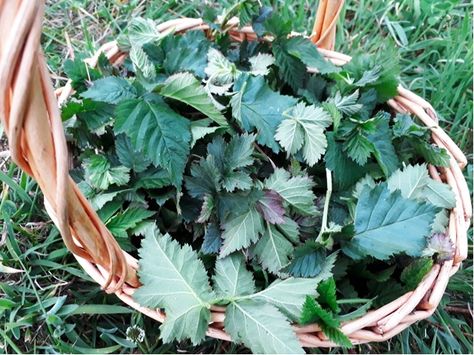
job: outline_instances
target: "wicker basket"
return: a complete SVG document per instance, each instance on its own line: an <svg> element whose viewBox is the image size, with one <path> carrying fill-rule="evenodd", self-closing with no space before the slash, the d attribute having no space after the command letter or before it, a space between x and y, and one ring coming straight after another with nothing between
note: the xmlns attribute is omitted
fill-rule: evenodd
<svg viewBox="0 0 474 355"><path fill-rule="evenodd" d="M147 309L133 301L132 294L139 285L136 274L137 260L120 249L116 241L68 174L68 156L58 103L63 101L73 92L70 84L54 93L44 56L39 44L44 5L44 0L0 0L0 110L0 114L8 139L12 158L23 170L36 179L44 195L46 209L60 231L66 245L89 275L108 292L114 292L123 302L161 323L165 318L165 314L159 310ZM429 317L435 310L443 294L449 279L458 269L462 260L467 257L467 231L472 213L469 191L461 170L467 163L464 154L439 126L436 113L430 104L412 92L400 86L396 97L387 103L396 112L408 112L417 116L432 132L433 143L447 150L451 158L449 168L428 167L433 179L445 181L451 186L456 196L456 207L450 212L449 235L456 248L454 259L434 266L414 291L409 292L379 309L373 310L361 317L343 324L342 331L349 336L353 344L387 340L419 320ZM325 57L337 65L341 65L351 60L349 56L332 51L335 37L335 24L344 0L321 0L311 38ZM317 324L293 327L304 347L331 347L336 345L325 337ZM173 27L177 33L192 30L208 31L208 26L200 19L181 18L160 24L157 29L162 31ZM223 329L224 307L213 307L211 323L207 332L208 336L226 340L231 340ZM232 19L228 25L232 38L237 41L257 39L250 26L238 29L238 19ZM103 52L115 66L121 64L127 55L120 51L115 41L101 46L99 53ZM98 54L89 60L91 67L97 64Z"/></svg>

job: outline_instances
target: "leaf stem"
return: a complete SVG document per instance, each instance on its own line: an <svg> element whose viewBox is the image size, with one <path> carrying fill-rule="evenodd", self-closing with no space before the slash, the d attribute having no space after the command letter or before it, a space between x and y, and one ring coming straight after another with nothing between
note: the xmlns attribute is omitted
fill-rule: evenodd
<svg viewBox="0 0 474 355"><path fill-rule="evenodd" d="M317 242L321 241L321 239L323 235L326 231L328 229L327 224L328 213L330 200L332 193L332 177L330 169L326 169L326 174L327 188L323 212L321 229L319 234L317 238L316 239Z"/></svg>
<svg viewBox="0 0 474 355"><path fill-rule="evenodd" d="M263 150L257 143L254 143L255 148L269 161L272 166L273 170L276 170L277 168L276 164L273 161Z"/></svg>

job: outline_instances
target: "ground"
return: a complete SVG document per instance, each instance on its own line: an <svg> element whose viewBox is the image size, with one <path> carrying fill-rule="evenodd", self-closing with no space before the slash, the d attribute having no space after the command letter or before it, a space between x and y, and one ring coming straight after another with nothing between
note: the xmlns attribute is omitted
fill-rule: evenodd
<svg viewBox="0 0 474 355"><path fill-rule="evenodd" d="M197 348L186 342L178 344L162 344L158 339L158 325L147 318L122 306L115 296L105 294L90 280L67 250L43 208L42 196L34 182L11 163L3 152L0 156L0 213L2 221L0 225L0 352L9 353L77 352L84 353L143 353L184 352L227 353L244 352L245 348L209 339ZM467 1L445 0L441 1L421 0L381 1L375 0L352 0L347 3L338 27L337 49L348 54L358 51L376 51L384 41L394 41L400 53L403 85L431 102L439 114L442 125L472 161L472 18L472 4ZM134 16L145 15L159 21L182 15L198 17L203 8L201 1L123 0L48 0L46 8L46 17L42 41L56 87L66 83L61 67L71 51L91 53L106 41L112 39L125 28L128 20ZM472 229L469 233L469 258L448 285L447 291L436 313L426 321L419 322L388 342L355 347L351 352L378 353L472 353L472 303L473 291L472 268ZM311 27L316 8L316 1L274 0L271 4L285 16L291 18L296 31L302 32ZM128 327L137 327L145 331L144 341L137 345L125 338ZM472 189L472 163L470 163L465 172ZM211 6L223 8L231 1L208 2ZM6 151L4 141L0 141L0 151Z"/></svg>

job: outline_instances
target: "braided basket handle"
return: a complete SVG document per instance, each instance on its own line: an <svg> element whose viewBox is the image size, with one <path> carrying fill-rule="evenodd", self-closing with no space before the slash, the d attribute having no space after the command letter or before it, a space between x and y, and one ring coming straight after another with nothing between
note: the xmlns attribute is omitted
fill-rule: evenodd
<svg viewBox="0 0 474 355"><path fill-rule="evenodd" d="M67 248L79 257L92 262L111 271L109 279L104 286L109 291L114 291L125 281L133 285L138 285L136 273L127 265L124 254L115 240L69 175L68 152L60 113L45 59L40 46L41 26L43 18L44 0L0 0L0 79L0 118L7 136L12 160L24 171L35 179L43 192L46 208L59 230ZM115 275L119 276L118 281L113 279Z"/></svg>
<svg viewBox="0 0 474 355"><path fill-rule="evenodd" d="M330 50L334 49L336 33L336 26L338 18L344 4L344 0L320 0L314 24L310 38L318 47Z"/></svg>

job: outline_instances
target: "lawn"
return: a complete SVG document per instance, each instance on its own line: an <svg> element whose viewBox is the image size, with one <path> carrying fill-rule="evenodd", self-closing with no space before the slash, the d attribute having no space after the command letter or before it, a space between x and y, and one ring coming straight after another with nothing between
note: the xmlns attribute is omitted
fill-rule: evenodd
<svg viewBox="0 0 474 355"><path fill-rule="evenodd" d="M226 353L247 352L244 348L225 342L209 339L197 348L190 343L162 344L158 338L158 324L144 316L123 306L115 296L105 294L85 273L67 250L43 207L42 195L34 181L16 168L5 152L0 152L0 294L0 353L170 353L183 352ZM464 172L472 189L472 119L473 115L472 86L472 6L470 1L445 0L441 1L423 0L348 0L338 25L336 49L349 54L359 51L374 52L386 41L394 41L399 51L402 69L401 81L403 85L429 101L438 112L441 124L466 154L470 163ZM62 67L70 52L91 54L102 44L118 35L126 26L129 19L141 15L161 21L182 15L198 18L203 10L202 2L186 0L174 1L152 0L48 0L42 42L56 88L66 83ZM472 324L473 273L472 264L472 228L469 233L469 258L450 282L440 306L432 317L411 327L388 342L357 346L350 352L365 353L473 353ZM261 1L272 6L284 16L292 19L295 31L303 32L311 27L316 9L316 1ZM226 1L206 2L213 7L224 8L234 2ZM144 331L144 341L136 343L129 339ZM6 151L5 141L0 141L0 151Z"/></svg>

